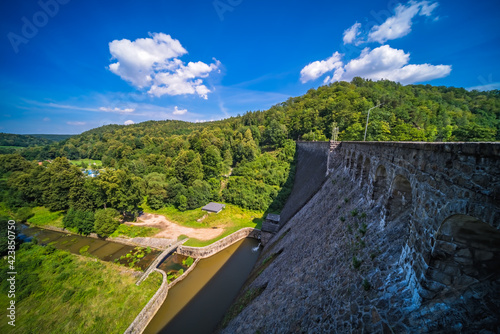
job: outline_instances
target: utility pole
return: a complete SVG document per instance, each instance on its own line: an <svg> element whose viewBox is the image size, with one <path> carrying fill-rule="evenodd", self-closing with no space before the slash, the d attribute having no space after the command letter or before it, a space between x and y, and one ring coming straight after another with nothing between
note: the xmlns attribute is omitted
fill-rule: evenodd
<svg viewBox="0 0 500 334"><path fill-rule="evenodd" d="M369 109L368 112L366 123L365 129L364 140L362 141L366 141L367 130L368 124L370 113L371 110L375 108L379 107L383 104L380 103L379 104Z"/></svg>

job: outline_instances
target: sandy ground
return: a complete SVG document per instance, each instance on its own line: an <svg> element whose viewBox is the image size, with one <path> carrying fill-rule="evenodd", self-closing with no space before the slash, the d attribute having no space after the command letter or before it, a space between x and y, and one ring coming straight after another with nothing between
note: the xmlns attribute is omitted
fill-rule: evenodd
<svg viewBox="0 0 500 334"><path fill-rule="evenodd" d="M178 236L183 235L201 240L209 240L215 238L224 232L224 228L200 228L198 229L181 226L171 222L166 219L165 216L145 213L138 217L137 223L127 223L127 224L139 226L145 226L159 228L161 231L152 237L157 238L165 238L177 240Z"/></svg>

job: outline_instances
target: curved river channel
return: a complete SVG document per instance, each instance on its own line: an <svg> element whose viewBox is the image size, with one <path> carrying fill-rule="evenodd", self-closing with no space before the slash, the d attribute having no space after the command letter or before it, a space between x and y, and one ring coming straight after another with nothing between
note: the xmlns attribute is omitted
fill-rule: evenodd
<svg viewBox="0 0 500 334"><path fill-rule="evenodd" d="M212 333L222 319L250 273L260 253L259 243L256 239L246 238L208 258L200 260L191 273L169 290L165 301L145 330L145 334L165 333L174 334L178 333L187 334L194 333L199 334Z"/></svg>

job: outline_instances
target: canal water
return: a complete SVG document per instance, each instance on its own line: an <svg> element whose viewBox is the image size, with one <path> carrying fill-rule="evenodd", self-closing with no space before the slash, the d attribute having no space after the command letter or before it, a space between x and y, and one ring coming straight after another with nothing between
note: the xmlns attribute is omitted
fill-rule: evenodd
<svg viewBox="0 0 500 334"><path fill-rule="evenodd" d="M208 258L200 260L191 273L185 278L168 291L168 296L144 332L146 334L166 333L171 334L181 333L186 334L195 334L212 333L222 319L250 273L260 253L259 243L256 239L246 238Z"/></svg>
<svg viewBox="0 0 500 334"><path fill-rule="evenodd" d="M114 262L117 258L120 262L124 263L128 260L120 260L121 257L132 251L136 247L115 242L66 233L22 225L19 235L20 238L27 241L34 237L38 240L39 244L48 245L53 245L56 249L66 250L74 254L79 254L84 247L88 246L87 253L104 261ZM154 260L160 251L152 250L149 254L145 254L135 265L143 270L148 267L150 263Z"/></svg>

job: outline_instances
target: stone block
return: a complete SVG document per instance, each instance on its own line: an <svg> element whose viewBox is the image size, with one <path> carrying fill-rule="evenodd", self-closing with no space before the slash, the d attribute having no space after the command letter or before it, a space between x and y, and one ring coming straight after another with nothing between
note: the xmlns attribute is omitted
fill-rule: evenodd
<svg viewBox="0 0 500 334"><path fill-rule="evenodd" d="M454 260L457 262L463 265L471 265L473 264L473 260L471 258L467 257L454 256Z"/></svg>
<svg viewBox="0 0 500 334"><path fill-rule="evenodd" d="M452 276L448 275L443 272L436 269L430 268L430 271L429 269L428 273L431 279L437 282L441 283L445 285L450 285L452 281Z"/></svg>
<svg viewBox="0 0 500 334"><path fill-rule="evenodd" d="M435 251L442 251L449 254L453 254L455 251L457 247L458 246L454 243L449 242L442 240L437 240L436 242Z"/></svg>
<svg viewBox="0 0 500 334"><path fill-rule="evenodd" d="M466 257L471 258L472 255L469 249L467 248L463 249L462 249L456 252L456 256L462 257Z"/></svg>
<svg viewBox="0 0 500 334"><path fill-rule="evenodd" d="M494 255L494 253L492 252L481 250L475 250L474 255L474 259L478 261L487 261L493 259Z"/></svg>

